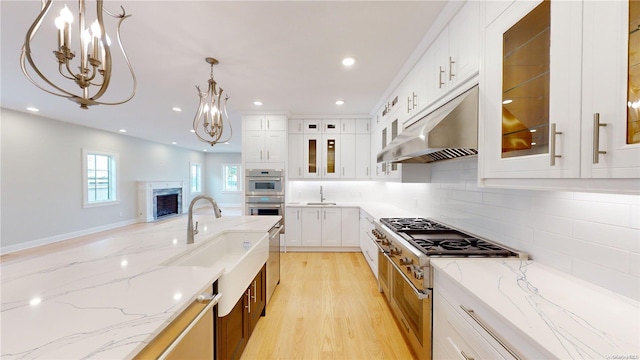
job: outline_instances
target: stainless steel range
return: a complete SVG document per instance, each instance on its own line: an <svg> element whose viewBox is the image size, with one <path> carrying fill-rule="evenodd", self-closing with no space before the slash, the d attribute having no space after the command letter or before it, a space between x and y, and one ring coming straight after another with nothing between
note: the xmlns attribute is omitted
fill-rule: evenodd
<svg viewBox="0 0 640 360"><path fill-rule="evenodd" d="M379 284L393 310L394 314L404 329L408 339L419 359L431 359L432 305L431 298L433 279L430 263L431 257L512 257L527 258L526 254L475 236L463 232L430 219L420 218L383 218L378 221L373 232L379 248Z"/></svg>

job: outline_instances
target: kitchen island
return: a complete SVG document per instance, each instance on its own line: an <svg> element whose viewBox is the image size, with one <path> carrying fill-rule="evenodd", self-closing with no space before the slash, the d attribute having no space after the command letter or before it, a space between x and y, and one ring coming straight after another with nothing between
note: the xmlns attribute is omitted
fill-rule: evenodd
<svg viewBox="0 0 640 360"><path fill-rule="evenodd" d="M224 232L244 232L267 231L280 220L279 216L248 216L215 218L208 216L200 217L199 234L195 236L195 244L186 244L187 219L181 217L115 236L108 236L96 242L50 253L45 256L33 257L1 265L1 352L1 359L76 358L128 359L133 357L204 291L224 273L224 267L163 266L163 263Z"/></svg>

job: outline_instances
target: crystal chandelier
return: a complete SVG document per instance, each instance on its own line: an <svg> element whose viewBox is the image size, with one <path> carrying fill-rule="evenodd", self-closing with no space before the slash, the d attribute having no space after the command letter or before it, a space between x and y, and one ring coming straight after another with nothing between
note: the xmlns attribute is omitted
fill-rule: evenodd
<svg viewBox="0 0 640 360"><path fill-rule="evenodd" d="M52 5L52 0L42 0L42 7L41 11L27 32L20 59L21 67L24 74L34 85L48 93L67 98L79 104L83 110L93 105L117 105L127 102L134 96L137 82L131 65L122 45L120 35L120 27L124 19L132 16L126 14L122 6L122 14L114 14L103 8L103 0L96 0L96 17L90 28L85 27L85 0L78 0L77 25L80 34L74 37L77 46L72 46L72 26L75 19L66 4L60 12L60 16L54 20L58 31L57 49L53 53L58 64L58 71L62 78L73 81L81 90L68 90L66 85L58 85L44 75L34 62L31 52L31 43ZM121 101L113 102L104 102L98 101L105 93L110 83L113 68L110 39L105 30L103 19L105 13L114 18L118 19L116 30L116 38L132 77L133 88L129 97ZM27 63L43 82L36 81L27 70ZM76 54L74 48L79 52L79 61L74 61Z"/></svg>
<svg viewBox="0 0 640 360"><path fill-rule="evenodd" d="M226 103L230 96L226 95L222 99L223 89L218 87L213 77L213 66L219 63L217 60L208 56L205 60L211 67L210 79L208 81L208 88L206 92L201 91L200 87L196 85L200 99L199 106L193 122L193 130L200 141L207 143L213 146L218 143L224 143L231 139L232 134L232 130L226 109ZM225 140L220 140L227 127L228 125L228 136Z"/></svg>

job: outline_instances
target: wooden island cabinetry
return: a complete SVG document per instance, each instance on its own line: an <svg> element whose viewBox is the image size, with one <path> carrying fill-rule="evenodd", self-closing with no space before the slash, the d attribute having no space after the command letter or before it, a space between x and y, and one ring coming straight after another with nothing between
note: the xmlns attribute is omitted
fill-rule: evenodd
<svg viewBox="0 0 640 360"><path fill-rule="evenodd" d="M217 339L217 349L218 359L223 360L227 360L239 359L260 317L265 315L266 299L266 265L264 265L261 270L256 276L241 298L237 302L229 314L218 318L217 323L218 330Z"/></svg>

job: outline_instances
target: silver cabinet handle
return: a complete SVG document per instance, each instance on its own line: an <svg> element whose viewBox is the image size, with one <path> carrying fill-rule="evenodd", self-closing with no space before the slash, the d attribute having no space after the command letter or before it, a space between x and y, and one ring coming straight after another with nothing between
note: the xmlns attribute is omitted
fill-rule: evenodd
<svg viewBox="0 0 640 360"><path fill-rule="evenodd" d="M297 220L300 220L300 210L297 210L297 212L296 210Z"/></svg>
<svg viewBox="0 0 640 360"><path fill-rule="evenodd" d="M412 107L411 104L411 98L409 97L407 97L407 113L409 113L410 112Z"/></svg>
<svg viewBox="0 0 640 360"><path fill-rule="evenodd" d="M451 56L449 56L449 80L450 82L455 75L452 70L453 64L455 64L455 60L454 62Z"/></svg>
<svg viewBox="0 0 640 360"><path fill-rule="evenodd" d="M247 289L246 293L247 299L247 305L244 307L248 309L248 313L251 313L251 289Z"/></svg>
<svg viewBox="0 0 640 360"><path fill-rule="evenodd" d="M297 131L302 132L302 123L301 122L297 124L300 126L298 126L299 130Z"/></svg>
<svg viewBox="0 0 640 360"><path fill-rule="evenodd" d="M412 103L412 107L414 110L417 106L417 93L414 92L412 93L413 97Z"/></svg>
<svg viewBox="0 0 640 360"><path fill-rule="evenodd" d="M260 160L264 159L263 158L263 152L264 151L260 150Z"/></svg>
<svg viewBox="0 0 640 360"><path fill-rule="evenodd" d="M439 89L441 89L443 87L444 83L442 79L442 75L445 73L445 69L443 69L440 65L439 70Z"/></svg>
<svg viewBox="0 0 640 360"><path fill-rule="evenodd" d="M270 121L271 120L267 119L267 129L270 129Z"/></svg>
<svg viewBox="0 0 640 360"><path fill-rule="evenodd" d="M462 356L463 356L465 360L474 360L474 358L467 355L465 352L461 350L460 352Z"/></svg>
<svg viewBox="0 0 640 360"><path fill-rule="evenodd" d="M599 154L606 154L606 151L600 151L599 149L600 127L604 127L608 125L605 123L600 123L600 113L594 113L593 136L593 164L599 164Z"/></svg>
<svg viewBox="0 0 640 360"><path fill-rule="evenodd" d="M254 280L253 285L252 283L253 290L253 294L251 296L255 304L257 301L257 295L256 297L257 290L256 292L257 286L257 281Z"/></svg>
<svg viewBox="0 0 640 360"><path fill-rule="evenodd" d="M325 221L326 219L326 211L327 210L323 211L323 215Z"/></svg>
<svg viewBox="0 0 640 360"><path fill-rule="evenodd" d="M560 135L563 133L561 132L557 132L556 129L556 123L552 123L551 125L550 123L550 130L549 134L550 138L549 141L550 147L549 151L550 157L550 166L555 166L555 162L556 158L560 158L563 156L559 155L556 155L556 135Z"/></svg>
<svg viewBox="0 0 640 360"><path fill-rule="evenodd" d="M317 212L317 220L320 220L320 216L319 215L320 211L318 209Z"/></svg>
<svg viewBox="0 0 640 360"><path fill-rule="evenodd" d="M503 340L497 335L495 333L492 328L487 325L478 316L473 309L468 308L461 304L460 303L460 308L468 315L483 329L497 342L511 355L516 359L520 359L520 357L506 344L504 340Z"/></svg>
<svg viewBox="0 0 640 360"><path fill-rule="evenodd" d="M299 177L301 177L302 176L301 171L301 167L299 167Z"/></svg>
<svg viewBox="0 0 640 360"><path fill-rule="evenodd" d="M267 160L271 159L270 158L270 153L268 149L267 151Z"/></svg>

